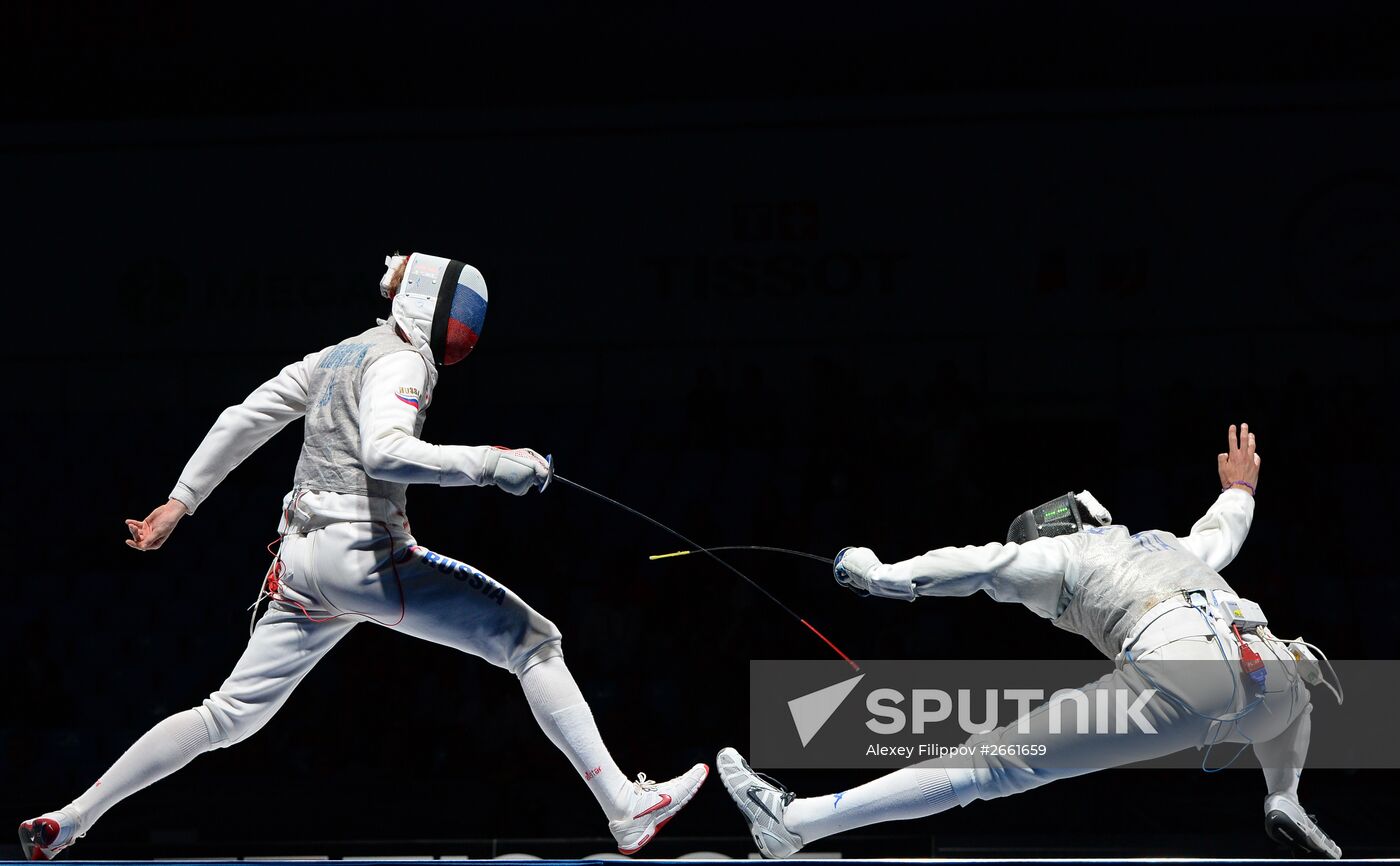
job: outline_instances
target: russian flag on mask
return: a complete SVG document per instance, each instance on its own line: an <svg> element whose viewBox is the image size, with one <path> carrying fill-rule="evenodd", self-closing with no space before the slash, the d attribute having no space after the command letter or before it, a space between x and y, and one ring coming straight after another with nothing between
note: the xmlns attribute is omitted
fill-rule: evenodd
<svg viewBox="0 0 1400 866"><path fill-rule="evenodd" d="M473 287L459 283L454 294L449 315L444 363L453 364L465 357L474 347L482 330L487 304L486 296Z"/></svg>

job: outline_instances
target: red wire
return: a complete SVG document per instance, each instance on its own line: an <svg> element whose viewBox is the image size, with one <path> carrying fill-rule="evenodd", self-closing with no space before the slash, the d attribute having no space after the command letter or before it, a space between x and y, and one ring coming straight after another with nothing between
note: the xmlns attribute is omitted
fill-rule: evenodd
<svg viewBox="0 0 1400 866"><path fill-rule="evenodd" d="M406 598L401 577L397 569L396 548L393 535L386 523L381 521L377 524L383 527L390 540L390 561L399 591L400 599L400 614L394 622L386 623L365 612L347 611L324 618L316 618L300 603L280 595L280 576L283 570L280 549L285 537L285 530L272 542L267 545L268 552L274 556L274 561L265 578L271 600L296 606L309 621L316 623L323 623L346 616L354 615L363 616L377 624L392 628L401 623L406 615ZM290 511L302 495L298 493L284 510L283 527L288 525Z"/></svg>
<svg viewBox="0 0 1400 866"><path fill-rule="evenodd" d="M860 671L860 666L852 660L839 648L835 644L812 625L804 619L799 619L799 621L830 647L834 651L856 671Z"/></svg>

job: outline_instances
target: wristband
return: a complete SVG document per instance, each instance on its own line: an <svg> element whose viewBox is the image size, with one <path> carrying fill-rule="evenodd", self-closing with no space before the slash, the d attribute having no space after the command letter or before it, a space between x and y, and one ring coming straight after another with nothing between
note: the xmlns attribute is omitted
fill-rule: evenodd
<svg viewBox="0 0 1400 866"><path fill-rule="evenodd" d="M1240 480L1230 482L1230 485L1223 489L1222 492L1228 491L1237 485L1247 487L1252 497L1255 494L1255 489L1254 485L1246 481Z"/></svg>

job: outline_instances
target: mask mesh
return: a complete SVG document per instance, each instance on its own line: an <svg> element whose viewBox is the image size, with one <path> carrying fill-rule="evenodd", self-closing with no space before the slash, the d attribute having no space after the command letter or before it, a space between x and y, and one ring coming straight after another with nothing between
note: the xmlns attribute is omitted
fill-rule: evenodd
<svg viewBox="0 0 1400 866"><path fill-rule="evenodd" d="M1049 537L1074 533L1082 530L1083 522L1079 503L1071 493L1024 512L1011 523L1007 537L1008 543L1023 543L1039 537Z"/></svg>

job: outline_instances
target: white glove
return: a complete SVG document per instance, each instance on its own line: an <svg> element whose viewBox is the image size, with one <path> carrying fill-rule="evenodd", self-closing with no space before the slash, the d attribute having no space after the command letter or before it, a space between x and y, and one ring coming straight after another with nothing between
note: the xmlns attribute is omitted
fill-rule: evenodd
<svg viewBox="0 0 1400 866"><path fill-rule="evenodd" d="M888 570L882 574L879 570L890 568L880 562L873 550L861 547L849 547L841 550L833 562L833 571L836 581L862 597L873 595L886 598L913 601L918 596L909 580L889 577Z"/></svg>
<svg viewBox="0 0 1400 866"><path fill-rule="evenodd" d="M532 449L507 449L502 446L496 446L487 451L483 467L490 482L515 495L523 495L536 485L542 489L551 477L552 471L548 461Z"/></svg>
<svg viewBox="0 0 1400 866"><path fill-rule="evenodd" d="M881 564L872 549L861 547L846 547L837 554L833 564L833 571L836 581L862 597L871 595L870 571Z"/></svg>

